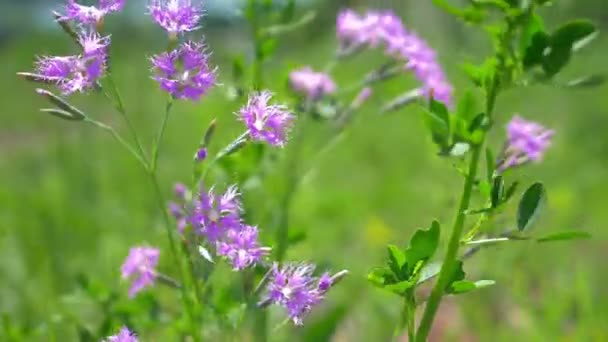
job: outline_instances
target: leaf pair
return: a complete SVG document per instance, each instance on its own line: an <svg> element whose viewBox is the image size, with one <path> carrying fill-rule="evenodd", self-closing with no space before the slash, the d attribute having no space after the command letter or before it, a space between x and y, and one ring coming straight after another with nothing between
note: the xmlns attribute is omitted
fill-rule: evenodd
<svg viewBox="0 0 608 342"><path fill-rule="evenodd" d="M388 245L388 259L386 265L375 269L368 275L368 279L377 286L383 288L401 296L405 296L407 292L412 290L418 282L421 276L423 268L435 253L439 244L440 230L440 224L435 220L429 230L417 230L410 242L409 247L403 250L394 245Z"/></svg>

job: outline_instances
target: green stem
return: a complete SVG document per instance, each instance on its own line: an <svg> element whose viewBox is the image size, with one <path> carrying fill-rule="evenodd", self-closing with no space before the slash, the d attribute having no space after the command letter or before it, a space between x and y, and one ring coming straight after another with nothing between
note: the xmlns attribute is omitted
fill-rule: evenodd
<svg viewBox="0 0 608 342"><path fill-rule="evenodd" d="M172 99L168 99L165 110L165 114L162 121L153 149L152 154L152 158L150 166L150 169L153 174L156 171L159 154L160 147L165 133L168 120L169 119L173 103Z"/></svg>
<svg viewBox="0 0 608 342"><path fill-rule="evenodd" d="M149 167L146 155L143 148L143 145L129 117L126 112L122 98L117 88L113 79L111 73L108 77L108 81L113 93L114 93L115 103L113 103L116 109L121 115L127 125L129 131L136 144L136 147L139 153L146 162L146 169ZM110 98L108 93L102 88L104 94L108 100L112 101Z"/></svg>
<svg viewBox="0 0 608 342"><path fill-rule="evenodd" d="M408 341L415 341L415 312L416 306L414 294L415 293L411 292L405 295L398 325L395 328L393 335L393 339L397 339L402 335L403 330L407 328Z"/></svg>
<svg viewBox="0 0 608 342"><path fill-rule="evenodd" d="M486 134L484 134L479 144L473 148L472 154L468 168L463 191L458 210L440 273L428 299L421 322L416 334L416 342L422 342L426 341L443 295L450 279L452 277L456 263L462 235L466 218L466 211L469 207L472 191L477 177L478 165L480 161ZM499 88L498 80L496 78L486 89L486 115L491 120L494 109Z"/></svg>
<svg viewBox="0 0 608 342"><path fill-rule="evenodd" d="M111 126L105 124L87 117L85 121L93 125L110 133L116 141L122 145L127 151L131 153L142 166L147 171L147 163L144 158Z"/></svg>
<svg viewBox="0 0 608 342"><path fill-rule="evenodd" d="M463 230L466 216L464 212L468 209L473 188L475 181L482 148L480 146L476 146L473 151L468 170L460 203L452 231L444 261L436 283L432 291L428 301L419 327L417 333L417 337L416 341L423 342L426 340L446 287L453 274L458 252L460 245L460 240Z"/></svg>
<svg viewBox="0 0 608 342"><path fill-rule="evenodd" d="M155 195L159 209L163 213L164 225L169 242L170 250L174 260L178 264L177 267L178 273L183 285L181 288L183 305L188 315L190 323L190 330L194 341L202 341L201 331L197 326L196 316L190 298L187 288L194 284L190 283L195 279L186 280L183 263L178 255L175 239L171 227L171 222L165 207L165 201L155 173L149 172L148 174L153 184Z"/></svg>

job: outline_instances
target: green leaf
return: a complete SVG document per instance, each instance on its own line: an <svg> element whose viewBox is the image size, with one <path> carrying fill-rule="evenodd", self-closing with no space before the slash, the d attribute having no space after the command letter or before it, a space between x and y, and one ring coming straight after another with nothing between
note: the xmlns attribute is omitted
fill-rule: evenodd
<svg viewBox="0 0 608 342"><path fill-rule="evenodd" d="M407 292L409 290L417 284L413 281L409 281L405 280L407 281L401 281L397 283L387 285L383 288L394 293L401 296L405 295Z"/></svg>
<svg viewBox="0 0 608 342"><path fill-rule="evenodd" d="M490 280L481 280L474 282L466 280L462 280L452 283L450 290L450 293L455 294L461 294L473 291L474 290L494 285L496 281Z"/></svg>
<svg viewBox="0 0 608 342"><path fill-rule="evenodd" d="M524 68L528 69L536 65L542 64L545 51L549 45L549 37L547 33L543 32L536 32L532 37L532 39L524 54L523 61Z"/></svg>
<svg viewBox="0 0 608 342"><path fill-rule="evenodd" d="M492 184L491 197L490 195L492 209L493 208L497 208L502 202L504 194L504 181L502 175L496 175L493 180Z"/></svg>
<svg viewBox="0 0 608 342"><path fill-rule="evenodd" d="M417 230L412 238L411 238L409 246L405 252L405 258L409 268L409 272L412 272L412 270L420 261L425 262L429 260L433 256L437 249L439 243L440 233L440 225L438 221L433 221L429 230Z"/></svg>
<svg viewBox="0 0 608 342"><path fill-rule="evenodd" d="M528 48L532 46L534 34L535 35L538 33L544 33L544 24L542 19L538 14L532 13L523 27L519 43L519 50L521 55L525 57Z"/></svg>
<svg viewBox="0 0 608 342"><path fill-rule="evenodd" d="M578 239L587 239L591 238L591 234L587 232L579 231L565 231L551 234L537 239L537 242L541 243L545 242L562 241Z"/></svg>
<svg viewBox="0 0 608 342"><path fill-rule="evenodd" d="M461 260L457 260L454 269L445 289L446 292L451 293L452 283L460 281L464 279L466 275L463 269L463 264Z"/></svg>
<svg viewBox="0 0 608 342"><path fill-rule="evenodd" d="M517 225L520 232L528 229L531 227L538 217L545 201L546 201L546 192L542 183L535 183L526 190L522 197L519 204L517 218Z"/></svg>
<svg viewBox="0 0 608 342"><path fill-rule="evenodd" d="M518 187L519 183L516 181L517 182L513 182L505 192L503 200L503 203L505 203L509 201L514 194L516 190Z"/></svg>
<svg viewBox="0 0 608 342"><path fill-rule="evenodd" d="M425 112L425 121L432 135L433 142L439 146L442 151L449 150L450 144L450 123L449 114L445 105L440 102L431 99L429 108Z"/></svg>
<svg viewBox="0 0 608 342"><path fill-rule="evenodd" d="M442 263L437 261L437 262L428 263L420 270L418 279L417 283L419 284L431 279L437 275L438 275L441 269L441 267Z"/></svg>
<svg viewBox="0 0 608 342"><path fill-rule="evenodd" d="M596 30L595 26L590 22L586 20L576 20L565 24L556 30L551 36L549 42L549 49L544 55L542 63L543 69L548 76L551 77L559 72L568 62L571 56L574 47L577 42L583 41L595 34Z"/></svg>
<svg viewBox="0 0 608 342"><path fill-rule="evenodd" d="M404 274L403 270L406 263L406 256L397 246L393 245L387 245L388 257L388 265L395 275L399 280L404 280L408 277Z"/></svg>
<svg viewBox="0 0 608 342"><path fill-rule="evenodd" d="M488 182L491 182L494 176L495 169L496 165L496 160L492 151L490 148L486 148L485 158L486 162L486 174Z"/></svg>
<svg viewBox="0 0 608 342"><path fill-rule="evenodd" d="M467 90L464 94L459 100L457 106L456 115L461 118L465 120L466 122L470 122L477 115L478 111L478 105L475 96L471 90Z"/></svg>
<svg viewBox="0 0 608 342"><path fill-rule="evenodd" d="M367 276L367 279L371 282L377 287L384 288L388 284L395 283L396 279L393 272L389 268L385 267L378 267L373 269Z"/></svg>

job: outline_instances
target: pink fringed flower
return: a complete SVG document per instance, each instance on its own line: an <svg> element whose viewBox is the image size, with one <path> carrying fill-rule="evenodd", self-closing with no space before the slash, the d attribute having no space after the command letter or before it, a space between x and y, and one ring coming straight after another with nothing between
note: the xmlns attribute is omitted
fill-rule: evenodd
<svg viewBox="0 0 608 342"><path fill-rule="evenodd" d="M129 292L129 297L134 297L139 292L145 288L154 284L157 276L156 273L156 267L158 263L160 251L156 248L146 247L132 247L121 268L122 279L132 279L132 283Z"/></svg>
<svg viewBox="0 0 608 342"><path fill-rule="evenodd" d="M191 0L152 0L148 6L149 12L153 19L171 35L174 36L180 33L192 31L198 28L199 22L203 14L203 11L201 7L193 4Z"/></svg>
<svg viewBox="0 0 608 342"><path fill-rule="evenodd" d="M250 95L247 105L241 109L238 114L240 118L245 124L252 140L266 142L271 145L281 147L285 145L287 141L287 135L290 130L295 117L282 105L270 104L270 99L272 98L272 94L266 90L261 92Z"/></svg>
<svg viewBox="0 0 608 342"><path fill-rule="evenodd" d="M324 73L314 71L309 67L305 67L291 72L289 78L291 86L296 91L305 95L310 100L315 100L328 94L330 94L336 91L336 86L330 76Z"/></svg>

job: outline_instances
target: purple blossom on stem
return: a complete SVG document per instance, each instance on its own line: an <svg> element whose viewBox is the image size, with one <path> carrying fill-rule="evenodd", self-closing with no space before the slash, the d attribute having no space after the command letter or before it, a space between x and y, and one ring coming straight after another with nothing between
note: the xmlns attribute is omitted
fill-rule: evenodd
<svg viewBox="0 0 608 342"><path fill-rule="evenodd" d="M270 271L270 276L267 288L267 298L262 302L267 303L273 303L286 309L289 317L296 325L302 325L304 319L314 306L322 302L327 291L334 285L336 281L347 273L345 270L331 277L325 272L319 279L313 275L316 266L309 264L288 264L282 267L275 263Z"/></svg>
<svg viewBox="0 0 608 342"><path fill-rule="evenodd" d="M416 77L422 84L422 93L427 99L431 97L446 104L451 105L453 89L439 63L435 52L425 41L405 28L401 19L391 11L382 12L370 11L362 16L351 10L344 10L337 16L337 36L343 47L367 45L374 47L381 43L385 45L386 53L406 62L406 69L412 71Z"/></svg>
<svg viewBox="0 0 608 342"><path fill-rule="evenodd" d="M283 105L269 104L272 95L269 91L263 91L250 95L247 105L241 109L238 114L240 118L245 124L252 140L259 141L264 141L271 145L281 147L285 145L287 140L287 135L295 118Z"/></svg>
<svg viewBox="0 0 608 342"><path fill-rule="evenodd" d="M140 291L146 287L154 284L156 277L156 271L155 269L158 263L160 251L156 248L146 247L132 247L121 268L122 279L132 279L133 281L129 290L129 297L133 297Z"/></svg>
<svg viewBox="0 0 608 342"><path fill-rule="evenodd" d="M201 43L188 42L183 44L175 50L156 55L151 58L154 74L153 78L160 84L161 88L169 93L176 99L189 99L195 101L200 99L216 82L216 77L215 70L210 68L208 64L208 56L205 45Z"/></svg>
<svg viewBox="0 0 608 342"><path fill-rule="evenodd" d="M230 186L224 194L216 194L213 188L206 192L202 189L193 204L193 209L189 219L195 231L199 234L205 236L210 243L214 243L225 236L230 230L239 230L241 225L241 220L240 216L241 210L240 194L236 186Z"/></svg>
<svg viewBox="0 0 608 342"><path fill-rule="evenodd" d="M499 170L503 171L509 168L518 166L526 163L530 161L535 162L540 162L545 152L550 146L554 131L546 128L536 122L528 121L519 116L514 116L507 126L507 136L508 140L504 149L502 159L499 164Z"/></svg>
<svg viewBox="0 0 608 342"><path fill-rule="evenodd" d="M104 341L107 342L137 342L139 341L136 335L136 334L131 331L126 327L122 327L118 334L107 337Z"/></svg>
<svg viewBox="0 0 608 342"><path fill-rule="evenodd" d="M291 72L289 78L291 87L298 92L306 95L309 100L315 100L325 95L330 94L336 91L336 86L330 76L324 73L314 71L309 67L305 67Z"/></svg>
<svg viewBox="0 0 608 342"><path fill-rule="evenodd" d="M201 7L193 4L191 0L151 0L148 8L150 14L155 21L168 32L170 36L174 36L179 33L192 31L198 28L198 23L203 15L203 11Z"/></svg>
<svg viewBox="0 0 608 342"><path fill-rule="evenodd" d="M260 262L261 258L265 256L270 252L270 248L260 246L258 237L259 232L257 227L243 224L239 230L231 230L227 232L225 239L218 241L216 247L218 255L224 257L230 261L234 270L242 270Z"/></svg>
<svg viewBox="0 0 608 342"><path fill-rule="evenodd" d="M207 148L205 147L203 147L198 149L195 155L195 159L197 162L201 162L205 160L207 158L208 154Z"/></svg>
<svg viewBox="0 0 608 342"><path fill-rule="evenodd" d="M98 2L98 6L87 6L79 4L74 0L69 0L65 7L65 15L59 19L62 20L74 20L84 25L96 25L102 22L104 16L110 13L121 11L124 7L126 0L101 0Z"/></svg>
<svg viewBox="0 0 608 342"><path fill-rule="evenodd" d="M106 61L107 57L106 50L110 42L110 37L102 37L96 33L84 33L78 38L83 48L83 53L79 55L65 56L47 56L39 58L36 65L36 72L41 79L47 82L55 83L65 96L77 92L83 92L93 87L97 81L104 75L106 67Z"/></svg>

